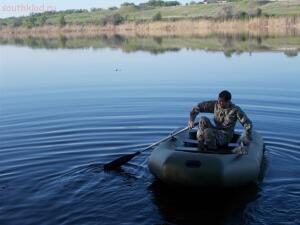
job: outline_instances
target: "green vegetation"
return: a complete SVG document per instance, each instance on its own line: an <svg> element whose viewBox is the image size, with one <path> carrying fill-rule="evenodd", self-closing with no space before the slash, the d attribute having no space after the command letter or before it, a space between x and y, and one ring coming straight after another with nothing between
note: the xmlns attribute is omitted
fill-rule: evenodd
<svg viewBox="0 0 300 225"><path fill-rule="evenodd" d="M162 16L160 12L158 12L153 16L152 20L154 21L158 21L162 19Z"/></svg>
<svg viewBox="0 0 300 225"><path fill-rule="evenodd" d="M211 51L222 51L226 57L230 57L233 54L240 54L244 52L267 51L278 51L283 52L289 57L296 56L300 50L300 37L288 36L252 36L248 34L239 34L237 35L211 35L203 37L198 36L182 37L148 37L129 37L117 35L111 36L104 35L93 37L69 38L62 36L55 38L47 38L49 39L28 37L23 39L19 38L0 38L0 45L7 45L28 46L32 48L43 48L52 49L65 48L70 49L85 48L89 48L91 47L95 49L108 48L119 48L126 52L145 51L154 54L163 53L169 51L178 51L181 49L202 50Z"/></svg>
<svg viewBox="0 0 300 225"><path fill-rule="evenodd" d="M63 14L61 14L59 20L59 25L62 27L66 25L66 23L65 18Z"/></svg>
<svg viewBox="0 0 300 225"><path fill-rule="evenodd" d="M107 17L102 18L100 22L102 26L103 25L107 25L108 24L113 25L117 25L121 24L125 19L119 14L118 13L114 14L105 16Z"/></svg>
<svg viewBox="0 0 300 225"><path fill-rule="evenodd" d="M32 28L34 25L35 27L36 19L34 16L29 16L31 17L27 17L25 21L25 26L28 28Z"/></svg>
<svg viewBox="0 0 300 225"><path fill-rule="evenodd" d="M239 1L229 1L226 3L213 3L205 4L193 1L186 5L182 5L177 1L150 0L150 1L136 5L133 3L123 3L119 8L115 7L112 7L108 9L92 8L90 11L86 10L68 10L60 12L51 11L42 13L36 13L26 17L10 18L0 19L0 26L4 26L17 27L22 26L30 28L36 26L51 25L62 26L66 25L109 24L119 24L127 21L132 22L159 20L199 19L200 18L219 20L234 19L243 19L252 17L267 16L300 16L300 1L283 2L281 1L276 2L260 1L249 1L245 0Z"/></svg>

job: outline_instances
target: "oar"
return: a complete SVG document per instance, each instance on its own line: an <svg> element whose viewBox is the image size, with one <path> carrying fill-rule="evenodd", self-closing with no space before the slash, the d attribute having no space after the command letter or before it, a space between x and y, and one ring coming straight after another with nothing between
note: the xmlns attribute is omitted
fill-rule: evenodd
<svg viewBox="0 0 300 225"><path fill-rule="evenodd" d="M140 151L122 156L104 165L104 170L114 170L120 167L128 162L133 158L143 152L173 137L189 129L189 127L186 127L182 129L174 133L173 133L157 142L154 143L144 149ZM198 125L198 122L197 122L193 125L196 126Z"/></svg>

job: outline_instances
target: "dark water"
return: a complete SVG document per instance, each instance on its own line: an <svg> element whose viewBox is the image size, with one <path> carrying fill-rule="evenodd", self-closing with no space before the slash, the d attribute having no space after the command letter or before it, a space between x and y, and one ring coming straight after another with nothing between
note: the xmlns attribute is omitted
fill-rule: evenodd
<svg viewBox="0 0 300 225"><path fill-rule="evenodd" d="M127 54L118 49L62 49L56 50L32 49L25 47L1 46L0 51L0 193L0 224L224 224L300 224L300 96L300 57L287 58L283 53L268 52L234 55L227 59L222 52L191 51L187 49L156 55L141 51ZM241 106L252 120L256 129L265 137L266 149L264 179L256 185L226 190L186 190L165 186L153 178L147 167L149 152L137 157L118 171L103 172L103 164L124 154L139 150L169 134L172 130L186 125L188 114L193 104L203 100L214 99L221 89L228 89L232 92L235 103ZM241 125L236 128L241 132Z"/></svg>

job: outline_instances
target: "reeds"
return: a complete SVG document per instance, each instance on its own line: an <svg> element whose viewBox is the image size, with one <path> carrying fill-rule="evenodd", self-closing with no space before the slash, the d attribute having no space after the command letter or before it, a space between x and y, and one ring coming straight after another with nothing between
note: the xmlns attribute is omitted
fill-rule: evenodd
<svg viewBox="0 0 300 225"><path fill-rule="evenodd" d="M6 38L13 37L26 37L30 36L35 37L52 38L60 36L71 37L94 36L106 34L107 35L113 35L117 34L127 36L190 36L194 35L201 36L208 36L212 34L229 34L248 33L252 35L265 35L280 36L291 35L296 36L300 35L300 17L258 17L241 20L233 19L222 21L207 20L203 19L195 20L166 21L148 22L139 23L133 22L129 22L115 26L111 25L102 26L96 25L68 25L63 27L55 26L44 26L29 28L19 27L15 28L11 27L3 27L0 30L0 37Z"/></svg>

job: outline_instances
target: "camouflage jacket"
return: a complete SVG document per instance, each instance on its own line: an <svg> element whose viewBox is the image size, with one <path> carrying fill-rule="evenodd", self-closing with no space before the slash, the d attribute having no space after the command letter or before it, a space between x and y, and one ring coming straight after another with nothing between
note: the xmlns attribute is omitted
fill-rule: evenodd
<svg viewBox="0 0 300 225"><path fill-rule="evenodd" d="M239 107L232 103L230 103L229 107L224 109L219 106L218 101L208 101L200 103L193 107L192 111L190 113L190 121L194 121L199 112L210 113L214 113L214 118L215 124L217 129L224 130L231 137L233 136L234 132L234 128L238 119L241 124L242 124L246 132L246 136L250 139L251 139L252 127L252 123L251 121L243 111Z"/></svg>

